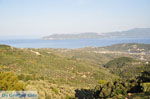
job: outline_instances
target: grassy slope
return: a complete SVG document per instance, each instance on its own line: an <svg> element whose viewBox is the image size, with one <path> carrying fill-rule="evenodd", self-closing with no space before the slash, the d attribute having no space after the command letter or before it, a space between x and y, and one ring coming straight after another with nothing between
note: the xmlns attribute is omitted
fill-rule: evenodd
<svg viewBox="0 0 150 99"><path fill-rule="evenodd" d="M66 57L61 55L56 55L59 54L52 51L54 50L49 49L48 51L37 49L18 49L9 47L5 48L2 45L0 48L0 65L6 66L9 67L10 70L15 72L19 75L22 74L28 74L36 76L38 78L43 78L43 79L51 81L52 83L61 84L68 84L74 86L86 86L96 84L99 79L111 80L116 77L115 76L108 72L109 71L103 68L99 68L98 66L94 66L90 63L87 60L86 62L78 60L71 58ZM34 52L38 52L41 54L39 55L38 55Z"/></svg>

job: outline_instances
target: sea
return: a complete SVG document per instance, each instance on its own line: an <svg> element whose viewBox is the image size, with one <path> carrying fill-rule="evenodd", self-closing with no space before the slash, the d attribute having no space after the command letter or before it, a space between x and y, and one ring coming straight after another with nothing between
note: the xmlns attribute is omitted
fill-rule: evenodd
<svg viewBox="0 0 150 99"><path fill-rule="evenodd" d="M108 46L116 44L127 43L135 43L150 44L150 38L101 38L99 39L72 39L56 40L51 40L35 39L0 39L0 44L3 44L12 46L18 48L71 48L71 49L75 48L92 47L99 47Z"/></svg>

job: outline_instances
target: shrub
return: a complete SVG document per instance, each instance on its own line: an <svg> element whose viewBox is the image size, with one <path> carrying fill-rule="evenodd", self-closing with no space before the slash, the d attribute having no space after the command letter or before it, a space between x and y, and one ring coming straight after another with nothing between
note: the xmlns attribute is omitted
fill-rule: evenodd
<svg viewBox="0 0 150 99"><path fill-rule="evenodd" d="M143 71L139 77L138 78L139 81L144 82L150 82L150 71Z"/></svg>
<svg viewBox="0 0 150 99"><path fill-rule="evenodd" d="M120 95L126 95L127 93L127 87L126 89L127 85L126 87L125 84L121 82L108 82L102 85L101 83L100 85L96 87L96 89L94 93L94 97L97 98L109 98Z"/></svg>
<svg viewBox="0 0 150 99"><path fill-rule="evenodd" d="M56 95L57 94L59 93L58 89L53 87L52 89L53 93L54 91Z"/></svg>
<svg viewBox="0 0 150 99"><path fill-rule="evenodd" d="M150 83L142 83L143 91L146 92L150 92Z"/></svg>
<svg viewBox="0 0 150 99"><path fill-rule="evenodd" d="M98 83L103 85L104 84L108 83L107 82L106 80L99 80Z"/></svg>
<svg viewBox="0 0 150 99"><path fill-rule="evenodd" d="M117 81L104 83L103 81L100 82L104 84L97 85L95 89L94 96L96 98L110 98L119 96L123 96L123 97L127 95L128 91L130 93L137 93L142 92L142 86L139 85L141 84L135 81L137 80L132 80L128 81ZM145 90L149 91L149 87L150 88L148 84L145 84Z"/></svg>
<svg viewBox="0 0 150 99"><path fill-rule="evenodd" d="M14 90L18 91L26 89L25 88L25 84L22 82L18 80L18 78L14 73L10 72L0 72L0 91L13 91L11 90L15 91Z"/></svg>

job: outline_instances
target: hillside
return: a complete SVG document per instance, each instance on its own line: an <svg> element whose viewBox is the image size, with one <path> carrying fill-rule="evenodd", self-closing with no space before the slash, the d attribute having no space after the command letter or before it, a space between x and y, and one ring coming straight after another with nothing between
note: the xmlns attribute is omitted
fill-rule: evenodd
<svg viewBox="0 0 150 99"><path fill-rule="evenodd" d="M95 38L100 38L98 39L103 38L150 38L150 28L136 28L132 29L125 31L107 32L109 33L99 33L89 32L85 33L71 34L54 34L47 36L43 37L42 39L48 40L59 39L57 40L64 39L87 39L92 38L90 39Z"/></svg>
<svg viewBox="0 0 150 99"><path fill-rule="evenodd" d="M149 70L149 56L150 58L149 51L149 44L118 44L120 45L114 45L106 47L102 47L92 48L94 47L75 49L59 49L45 48L41 49L27 48L15 48L10 46L4 45L0 45L0 71L1 69L0 77L5 77L0 80L1 83L5 83L2 85L0 85L0 91L6 83L10 86L10 82L4 81L8 78L12 79L7 81L15 80L20 86L16 89L16 85L12 85L14 89L18 90L35 90L39 93L41 98L49 99L49 97L53 98L62 99L68 99L71 97L80 97L80 95L87 96L91 97L90 94L92 94L95 86L102 83L109 82L113 82L119 79L136 79L136 77L140 75L142 71ZM141 49L145 49L141 52L127 52L128 48L133 49L135 48L136 45L136 49L140 48ZM142 54L145 60L141 60L141 54L139 54L144 52L148 54ZM7 86L6 89L7 91Z"/></svg>
<svg viewBox="0 0 150 99"><path fill-rule="evenodd" d="M61 56L54 53L52 52L54 51L48 50L47 52L39 49L22 49L12 48L7 46L5 50L3 46L1 46L0 49L0 64L8 67L12 71L14 71L18 73L19 74L28 74L36 76L39 78L41 77L48 80L60 83L67 83L72 85L73 83L76 87L76 83L84 82L84 84L88 84L96 82L99 78L96 77L99 77L108 76L112 75L103 68L99 69L97 68L99 67L93 66L92 67L91 63L79 61L74 59ZM108 78L106 78L111 80L112 77Z"/></svg>
<svg viewBox="0 0 150 99"><path fill-rule="evenodd" d="M99 66L93 66L92 63L78 60L64 56L58 52L55 52L58 50L54 49L46 49L48 50L42 49L19 49L4 45L0 45L0 68L1 72L12 72L16 74L20 80L25 81L23 82L28 83L27 90L37 90L42 94L44 90L49 90L48 92L52 93L52 94L57 97L59 96L55 94L58 93L63 94L58 98L62 97L66 97L67 93L69 95L73 95L75 89L80 88L89 88L94 87L95 83L96 85L100 78L101 79L110 81L119 77L113 75L107 70L104 68L99 68ZM61 91L61 88L65 89L64 93L58 92ZM51 86L45 86L45 84L49 85ZM49 88L50 89L52 90L50 92ZM39 85L41 86L39 89ZM46 97L45 95L42 97Z"/></svg>
<svg viewBox="0 0 150 99"><path fill-rule="evenodd" d="M145 65L142 61L138 61L132 58L126 57L119 57L121 58L116 58L110 61L103 66L107 68L112 72L110 73L112 73L117 75L121 77L121 78L128 79L133 79L140 75L141 72L144 71L149 70L150 72L150 67Z"/></svg>
<svg viewBox="0 0 150 99"><path fill-rule="evenodd" d="M150 44L139 44L135 43L131 43L129 44L118 44L111 46L103 47L106 49L112 51L120 51L124 52L137 53L143 52L148 53L150 53L149 50L150 52Z"/></svg>

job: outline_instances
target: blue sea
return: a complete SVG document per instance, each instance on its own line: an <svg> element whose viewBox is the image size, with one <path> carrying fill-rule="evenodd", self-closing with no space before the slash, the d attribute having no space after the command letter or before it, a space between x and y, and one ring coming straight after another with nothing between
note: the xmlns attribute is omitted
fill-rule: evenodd
<svg viewBox="0 0 150 99"><path fill-rule="evenodd" d="M139 43L150 44L150 38L103 38L101 39L75 39L59 40L50 40L34 39L18 39L0 40L0 44L4 44L19 48L75 48L92 47L98 47L107 46L115 44L126 43Z"/></svg>

